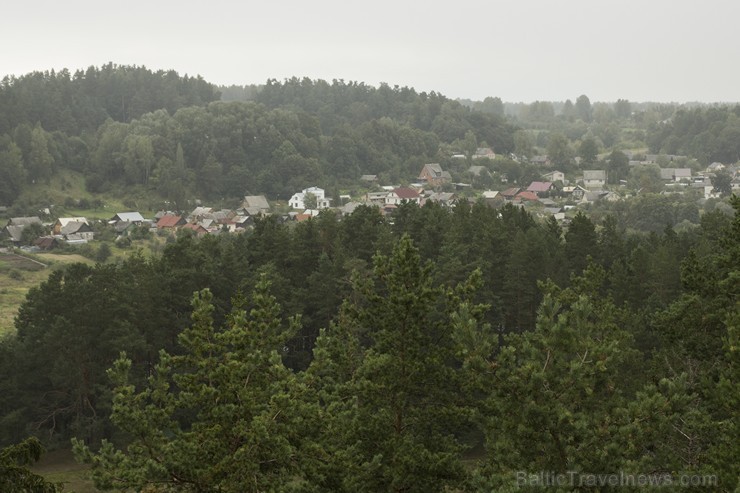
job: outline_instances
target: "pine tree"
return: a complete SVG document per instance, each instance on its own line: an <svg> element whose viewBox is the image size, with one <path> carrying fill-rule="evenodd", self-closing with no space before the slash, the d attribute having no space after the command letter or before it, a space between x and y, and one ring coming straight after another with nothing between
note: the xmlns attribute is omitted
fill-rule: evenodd
<svg viewBox="0 0 740 493"><path fill-rule="evenodd" d="M35 437L31 437L18 444L12 445L0 450L0 491L9 492L58 493L64 490L62 485L46 481L43 477L32 472L28 469L29 465L38 462L44 450L39 440Z"/></svg>
<svg viewBox="0 0 740 493"><path fill-rule="evenodd" d="M162 351L159 362L146 387L138 392L130 382L131 361L123 354L109 372L116 386L111 421L130 437L125 449L119 449L106 440L97 454L78 441L74 443L78 458L93 465L93 476L99 488L141 489L149 485L165 485L174 491L254 492L278 489L301 481L300 437L308 434L301 428L311 422L312 413L305 413L300 407L301 386L294 376L283 364L278 352L291 333L281 328L280 308L268 293L269 284L264 278L256 287L248 315L243 301L235 300L235 308L223 329L214 328L212 296L208 290L201 291L193 299L193 325L180 334L179 341L184 353L174 356Z"/></svg>
<svg viewBox="0 0 740 493"><path fill-rule="evenodd" d="M456 362L457 346L453 331L453 315L461 304L460 295L433 285L430 264L422 264L419 253L407 235L396 245L391 256L376 256L372 277L355 278L354 291L345 303L335 324L319 338L310 373L318 379L327 411L329 440L339 467L343 491L386 491L427 492L442 491L460 485L466 474L459 459L463 447L457 435L469 417L459 391L463 376Z"/></svg>

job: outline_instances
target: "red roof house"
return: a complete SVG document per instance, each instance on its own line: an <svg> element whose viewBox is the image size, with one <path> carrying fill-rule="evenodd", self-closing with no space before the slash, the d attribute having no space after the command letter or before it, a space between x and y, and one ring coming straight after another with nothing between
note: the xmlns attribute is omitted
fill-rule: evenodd
<svg viewBox="0 0 740 493"><path fill-rule="evenodd" d="M518 193L514 199L514 200L521 201L538 201L538 198L536 194L532 192L528 191L523 191L519 193Z"/></svg>
<svg viewBox="0 0 740 493"><path fill-rule="evenodd" d="M173 229L185 225L186 223L185 219L179 215L172 215L166 214L157 221L156 226L159 229L165 229L163 228Z"/></svg>
<svg viewBox="0 0 740 493"><path fill-rule="evenodd" d="M385 203L387 205L399 205L402 201L415 202L418 204L421 202L421 197L417 191L413 189L406 187L400 187L395 189L386 196Z"/></svg>
<svg viewBox="0 0 740 493"><path fill-rule="evenodd" d="M547 182L533 181L527 189L527 191L532 192L540 196L549 193L552 187L552 182Z"/></svg>

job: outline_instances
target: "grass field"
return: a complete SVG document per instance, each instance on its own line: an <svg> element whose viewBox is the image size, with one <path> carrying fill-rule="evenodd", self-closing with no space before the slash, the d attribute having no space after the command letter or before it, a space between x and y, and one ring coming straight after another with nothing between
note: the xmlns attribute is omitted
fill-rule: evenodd
<svg viewBox="0 0 740 493"><path fill-rule="evenodd" d="M79 255L63 255L46 253L37 255L32 259L14 254L0 252L0 336L14 331L14 319L20 306L24 300L30 288L38 285L46 279L54 268L69 263L76 262L93 263L88 259Z"/></svg>
<svg viewBox="0 0 740 493"><path fill-rule="evenodd" d="M89 477L89 466L78 464L74 459L71 450L56 450L44 454L40 462L36 464L31 468L34 473L41 475L49 481L64 484L64 493L96 493L99 491L94 486L92 481Z"/></svg>

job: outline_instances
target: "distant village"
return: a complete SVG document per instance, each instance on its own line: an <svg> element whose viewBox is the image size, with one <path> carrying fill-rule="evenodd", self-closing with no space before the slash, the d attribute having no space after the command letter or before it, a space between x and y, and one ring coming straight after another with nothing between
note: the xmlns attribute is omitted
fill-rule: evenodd
<svg viewBox="0 0 740 493"><path fill-rule="evenodd" d="M414 181L407 186L380 184L377 175L362 175L360 181L366 192L360 196L341 195L334 198L328 197L325 188L310 186L293 194L287 204L289 210L285 213L285 206L276 207L263 195L245 196L239 208L218 210L200 204L187 213L162 210L147 218L137 211L118 212L105 222L115 231L116 241L125 238L138 228L165 233L186 230L197 236L242 232L251 228L258 217L275 216L285 223L307 221L325 211L333 211L342 216L349 215L358 207L364 205L377 207L382 214L390 217L403 201L420 205L433 201L444 207L454 207L458 200L482 201L494 207L510 204L525 208L538 217L552 217L567 224L567 210L602 201L614 202L627 199L640 191L628 190L625 183L608 185L607 171L602 169L584 169L570 179L563 171L553 170L542 173L541 180L512 186L502 190L475 190L471 184L453 182L452 175L436 162L423 165ZM91 221L84 217L61 217L52 223L44 223L39 216L27 217L11 217L0 233L0 239L3 243L33 251L52 249L62 245L80 245L95 239L95 229ZM630 158L629 166L656 167L665 186L663 193L684 193L692 189L705 199L720 197L710 180L719 171L730 175L733 192L740 190L740 166L714 163L699 173L685 167L660 167L658 163L686 162L685 157L668 155L647 155L636 161L631 153L624 153ZM468 168L468 177L492 176L487 166L473 165ZM527 161L545 170L552 169L547 156L536 156ZM472 156L473 160L481 158L494 159L496 154L489 148L479 148ZM32 239L30 246L24 230L40 226L45 233ZM499 175L498 182L505 185L508 181L506 175ZM467 157L461 154L451 157L462 159Z"/></svg>

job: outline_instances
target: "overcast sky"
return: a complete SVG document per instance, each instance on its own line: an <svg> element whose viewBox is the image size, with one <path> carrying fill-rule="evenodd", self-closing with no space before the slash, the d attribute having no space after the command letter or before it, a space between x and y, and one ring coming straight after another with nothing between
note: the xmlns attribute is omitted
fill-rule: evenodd
<svg viewBox="0 0 740 493"><path fill-rule="evenodd" d="M110 62L128 65L144 65L151 69L174 69L181 74L200 75L213 84L263 84L268 78L307 77L415 87L419 91L436 91L452 98L480 99L496 95L505 101L564 100L587 94L592 101L671 101L740 102L740 0L506 0L435 2L377 0L363 3L344 0L203 1L137 0L114 2L83 0L45 0L33 2L7 2L0 17L0 77L40 70L67 68L73 71Z"/></svg>

